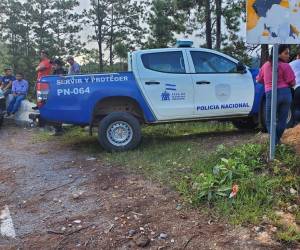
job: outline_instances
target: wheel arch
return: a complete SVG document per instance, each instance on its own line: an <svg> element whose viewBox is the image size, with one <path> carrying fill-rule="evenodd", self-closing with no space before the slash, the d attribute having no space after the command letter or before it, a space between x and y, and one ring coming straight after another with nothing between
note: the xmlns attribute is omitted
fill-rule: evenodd
<svg viewBox="0 0 300 250"><path fill-rule="evenodd" d="M112 97L107 97L100 100L94 105L92 116L93 123L95 122L99 122L104 117L109 114L115 112L127 112L131 114L136 117L139 121L140 123L144 123L146 122L146 118L143 110L137 100L131 97L125 96L110 96Z"/></svg>

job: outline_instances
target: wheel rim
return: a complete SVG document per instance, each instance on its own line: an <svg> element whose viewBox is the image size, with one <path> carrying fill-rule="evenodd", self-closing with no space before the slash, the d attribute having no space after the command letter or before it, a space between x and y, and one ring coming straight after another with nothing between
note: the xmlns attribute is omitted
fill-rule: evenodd
<svg viewBox="0 0 300 250"><path fill-rule="evenodd" d="M109 126L107 130L107 138L110 143L115 146L119 147L128 145L131 141L133 137L133 130L132 128L127 122L123 121L116 121Z"/></svg>

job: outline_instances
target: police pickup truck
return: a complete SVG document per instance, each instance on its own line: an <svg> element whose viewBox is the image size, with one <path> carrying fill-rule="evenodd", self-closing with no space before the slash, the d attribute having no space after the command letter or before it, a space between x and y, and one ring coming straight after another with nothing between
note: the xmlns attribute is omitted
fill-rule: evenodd
<svg viewBox="0 0 300 250"><path fill-rule="evenodd" d="M155 49L136 51L129 54L128 64L129 72L110 73L66 76L50 76L42 78L37 84L37 100L41 118L47 121L84 126L89 125L91 131L94 126L98 126L98 139L103 148L110 151L123 151L137 147L141 140L141 124L157 124L187 121L222 120L232 121L235 126L240 129L254 129L260 125L264 127L265 101L263 86L255 81L257 70L251 70L236 59L216 51L200 48L192 48L190 43L182 40L176 48Z"/></svg>

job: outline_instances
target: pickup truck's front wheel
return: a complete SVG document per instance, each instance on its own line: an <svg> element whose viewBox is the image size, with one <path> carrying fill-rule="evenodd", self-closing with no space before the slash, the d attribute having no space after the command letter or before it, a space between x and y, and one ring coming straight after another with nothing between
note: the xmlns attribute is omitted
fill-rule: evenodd
<svg viewBox="0 0 300 250"><path fill-rule="evenodd" d="M133 149L137 147L141 140L141 130L139 121L132 115L128 113L124 112L116 112L108 115L100 121L98 133L98 139L100 143L103 148L109 151L125 151Z"/></svg>
<svg viewBox="0 0 300 250"><path fill-rule="evenodd" d="M254 118L250 117L242 119L232 121L233 124L237 129L244 130L256 129L258 127L258 123L256 122L255 122Z"/></svg>

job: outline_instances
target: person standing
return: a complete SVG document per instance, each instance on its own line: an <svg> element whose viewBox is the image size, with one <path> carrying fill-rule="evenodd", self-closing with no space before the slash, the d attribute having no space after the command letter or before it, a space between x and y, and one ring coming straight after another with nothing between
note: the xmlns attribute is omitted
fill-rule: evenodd
<svg viewBox="0 0 300 250"><path fill-rule="evenodd" d="M67 74L66 70L63 67L63 62L59 59L55 59L53 62L53 75L57 75L62 76ZM63 133L63 129L62 124L58 123L53 125L54 129L54 133L51 135L56 136L61 136Z"/></svg>
<svg viewBox="0 0 300 250"><path fill-rule="evenodd" d="M49 57L48 52L47 52L44 50L42 50L40 56L40 62L37 68L36 67L37 75L37 81L39 81L42 77L50 75L52 71L52 66L50 61L48 57Z"/></svg>
<svg viewBox="0 0 300 250"><path fill-rule="evenodd" d="M296 77L296 83L295 87L294 100L293 102L295 119L298 123L300 120L300 48L298 48L297 52L296 59L290 63L290 65L293 70Z"/></svg>
<svg viewBox="0 0 300 250"><path fill-rule="evenodd" d="M67 71L64 69L62 60L58 59L55 59L53 62L53 70L52 74L55 75L61 75L59 76L67 75Z"/></svg>
<svg viewBox="0 0 300 250"><path fill-rule="evenodd" d="M278 145L283 134L285 130L289 111L291 106L292 100L292 94L291 89L295 84L295 75L291 67L288 62L290 57L289 45L280 45L279 48L278 78L277 87L277 95L278 93L277 102L277 113L276 136L276 145ZM265 91L266 97L266 124L268 132L270 134L271 120L271 105L272 95L272 74L273 48L271 55L269 59L261 68L257 77L257 82L264 84Z"/></svg>
<svg viewBox="0 0 300 250"><path fill-rule="evenodd" d="M37 75L37 81L40 81L42 77L50 75L52 71L52 66L51 62L49 58L48 52L44 50L41 50L40 55L40 62L38 66L36 67ZM35 110L38 110L38 107L36 106L31 109ZM35 88L36 90L36 85Z"/></svg>
<svg viewBox="0 0 300 250"><path fill-rule="evenodd" d="M80 72L80 65L76 62L72 56L70 56L67 58L67 62L68 62L70 66L69 65L68 75L70 75L79 74Z"/></svg>
<svg viewBox="0 0 300 250"><path fill-rule="evenodd" d="M3 92L4 96L6 97L10 94L11 94L12 83L16 80L15 76L13 76L12 69L8 67L4 69L4 75L1 79L0 88Z"/></svg>
<svg viewBox="0 0 300 250"><path fill-rule="evenodd" d="M24 76L23 73L17 73L16 75L16 79L12 84L12 90L13 98L9 104L8 108L7 109L7 118L9 118L13 117L16 112L18 111L22 101L25 99L28 91L28 87L29 87L28 81L24 80Z"/></svg>

